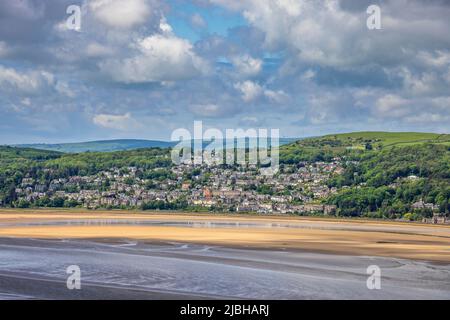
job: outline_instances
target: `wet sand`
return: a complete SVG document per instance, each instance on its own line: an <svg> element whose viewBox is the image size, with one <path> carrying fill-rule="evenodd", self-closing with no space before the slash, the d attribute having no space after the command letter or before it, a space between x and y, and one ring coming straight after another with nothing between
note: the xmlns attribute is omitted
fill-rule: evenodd
<svg viewBox="0 0 450 320"><path fill-rule="evenodd" d="M180 243L158 244L135 241L124 241L106 242L83 240L52 240L0 238L0 299L183 299L273 299L450 299L450 268L446 265L437 265L419 261L391 258L337 255L293 251L240 249ZM68 290L66 286L66 267L77 264L81 270L81 290ZM366 284L368 277L366 270L370 265L378 265L381 271L381 289L369 290Z"/></svg>
<svg viewBox="0 0 450 320"><path fill-rule="evenodd" d="M0 299L254 299L450 299L450 227L396 222L242 215L205 215L199 214L123 212L111 211L99 212L43 210L0 210ZM82 290L68 290L66 284L66 267L77 264L81 270ZM381 290L370 290L367 286L367 267L377 265L381 271Z"/></svg>
<svg viewBox="0 0 450 320"><path fill-rule="evenodd" d="M283 250L296 250L336 254L367 256L380 256L430 261L440 263L450 263L450 226L440 226L411 223L359 220L347 220L265 216L198 215L174 213L104 212L25 211L21 212L5 210L0 212L0 237L54 239L132 239L150 242L175 242L244 248Z"/></svg>

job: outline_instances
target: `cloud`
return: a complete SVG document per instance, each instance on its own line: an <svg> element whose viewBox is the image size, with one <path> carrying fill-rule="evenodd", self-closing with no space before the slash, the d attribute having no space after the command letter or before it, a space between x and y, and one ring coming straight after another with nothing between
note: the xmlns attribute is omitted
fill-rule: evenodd
<svg viewBox="0 0 450 320"><path fill-rule="evenodd" d="M126 4L121 0L93 0L89 2L89 8L98 20L107 26L115 28L131 28L137 25L144 23L151 13L148 1L144 0L127 0Z"/></svg>
<svg viewBox="0 0 450 320"><path fill-rule="evenodd" d="M262 60L258 59L255 59L250 56L246 54L238 56L236 56L232 57L231 60L237 71L241 76L246 77L251 77L257 75L261 72L263 64Z"/></svg>
<svg viewBox="0 0 450 320"><path fill-rule="evenodd" d="M55 82L53 74L46 71L41 71L19 72L12 68L7 68L0 65L0 88L10 91L17 91L27 93L36 93L45 88L49 86L53 86Z"/></svg>
<svg viewBox="0 0 450 320"><path fill-rule="evenodd" d="M112 59L104 61L99 64L101 71L111 76L114 81L125 83L147 83L152 82L175 81L192 78L203 73L207 73L207 63L194 52L193 47L190 42L172 35L166 35L156 34L139 40L134 45L137 51L133 57L121 59Z"/></svg>
<svg viewBox="0 0 450 320"><path fill-rule="evenodd" d="M132 118L130 113L127 113L123 115L99 114L98 114L93 117L93 123L100 127L118 130L123 131L132 131L141 126L141 124L133 118Z"/></svg>
<svg viewBox="0 0 450 320"><path fill-rule="evenodd" d="M168 23L165 17L163 16L160 21L159 28L164 34L172 35L173 31L172 27Z"/></svg>
<svg viewBox="0 0 450 320"><path fill-rule="evenodd" d="M400 117L404 116L409 113L408 107L411 105L411 101L400 96L393 94L388 94L379 98L376 102L376 107L375 112L376 116L381 117Z"/></svg>
<svg viewBox="0 0 450 320"><path fill-rule="evenodd" d="M88 44L85 50L87 56L90 57L103 57L113 55L114 51L114 49L96 42L93 42Z"/></svg>
<svg viewBox="0 0 450 320"><path fill-rule="evenodd" d="M420 51L417 56L417 58L425 63L426 65L434 67L442 67L450 65L450 51L437 50L434 52L424 51Z"/></svg>
<svg viewBox="0 0 450 320"><path fill-rule="evenodd" d="M261 96L267 97L271 102L280 103L287 102L290 96L283 91L284 90L280 90L274 91L275 90L266 89L257 83L249 80L246 81L235 83L234 88L238 90L242 93L242 99L246 102L250 102L257 99Z"/></svg>
<svg viewBox="0 0 450 320"><path fill-rule="evenodd" d="M277 1L267 0L211 0L211 2L242 13L246 19L251 25L264 33L264 48L273 51L288 51L293 58L302 63L309 63L338 68L352 68L359 66L374 64L384 65L401 63L408 59L415 59L415 54L425 48L433 50L444 50L449 48L450 40L446 31L450 29L450 22L447 17L450 13L450 7L443 5L441 1L428 2L415 0L408 1L407 5L403 2L388 0L382 2L382 20L383 30L367 30L366 25L367 14L364 10L368 7L360 4L356 10L347 4L341 5L346 1L330 0L307 1L303 0L282 0ZM408 48L412 51L407 52L404 48Z"/></svg>
<svg viewBox="0 0 450 320"><path fill-rule="evenodd" d="M289 95L287 94L282 90L272 91L274 90L265 90L263 94L271 100L277 103L281 103L285 102L289 99Z"/></svg>
<svg viewBox="0 0 450 320"><path fill-rule="evenodd" d="M429 97L409 98L400 96L396 94L387 94L376 99L375 107L372 112L374 116L380 119L393 120L400 120L406 123L413 123L417 125L419 124L423 126L432 123L447 123L450 118L450 96Z"/></svg>
<svg viewBox="0 0 450 320"><path fill-rule="evenodd" d="M243 82L239 82L234 85L234 87L242 93L242 99L247 102L253 101L254 100L261 95L263 91L262 87L258 84L254 82L248 80Z"/></svg>

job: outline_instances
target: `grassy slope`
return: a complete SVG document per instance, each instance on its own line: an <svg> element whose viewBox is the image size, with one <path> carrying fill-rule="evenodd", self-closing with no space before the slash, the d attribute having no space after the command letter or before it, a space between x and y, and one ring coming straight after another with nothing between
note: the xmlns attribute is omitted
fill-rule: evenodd
<svg viewBox="0 0 450 320"><path fill-rule="evenodd" d="M450 135L446 134L407 132L355 132L353 133L335 134L301 140L285 145L280 148L280 159L281 163L294 164L300 161L328 161L337 156L348 155L354 151L357 153L365 152L366 144L370 144L374 151L384 150L396 147L417 146L425 144L430 144L450 146Z"/></svg>
<svg viewBox="0 0 450 320"><path fill-rule="evenodd" d="M334 139L339 140L346 146L351 146L356 147L361 146L368 142L372 143L374 147L383 147L397 145L407 145L425 143L442 143L446 144L450 143L450 135L448 134L425 133L415 132L353 132L355 133L350 133L331 135L327 135L317 139Z"/></svg>

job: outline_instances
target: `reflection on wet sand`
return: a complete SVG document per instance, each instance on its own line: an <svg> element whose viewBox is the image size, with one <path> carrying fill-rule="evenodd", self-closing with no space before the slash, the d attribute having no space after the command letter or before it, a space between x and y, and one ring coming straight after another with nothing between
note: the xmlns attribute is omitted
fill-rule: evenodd
<svg viewBox="0 0 450 320"><path fill-rule="evenodd" d="M329 253L375 256L387 256L400 258L417 259L446 263L450 263L450 227L406 223L350 220L324 219L284 217L262 217L215 215L152 214L103 212L87 213L68 213L54 212L21 213L7 212L0 213L0 236L4 237L93 239L98 238L121 239L125 238L161 242L173 241L202 244L263 249L302 250Z"/></svg>

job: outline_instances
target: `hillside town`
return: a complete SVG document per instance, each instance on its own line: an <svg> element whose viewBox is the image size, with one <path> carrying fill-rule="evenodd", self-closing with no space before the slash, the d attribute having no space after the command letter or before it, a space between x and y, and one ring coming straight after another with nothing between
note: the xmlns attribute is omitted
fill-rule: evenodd
<svg viewBox="0 0 450 320"><path fill-rule="evenodd" d="M157 168L145 172L139 167L114 168L88 176L74 176L47 181L41 181L28 177L23 178L21 183L15 190L20 207L26 207L30 204L43 201L55 206L80 206L91 209L106 208L169 209L184 209L218 211L270 213L310 213L332 214L336 211L336 206L323 204L321 200L336 192L336 188L329 188L325 182L333 175L343 173L343 168L338 157L331 162L300 163L295 165L282 165L278 174L271 176L261 175L257 166L244 166L232 167L183 164L175 166Z"/></svg>

